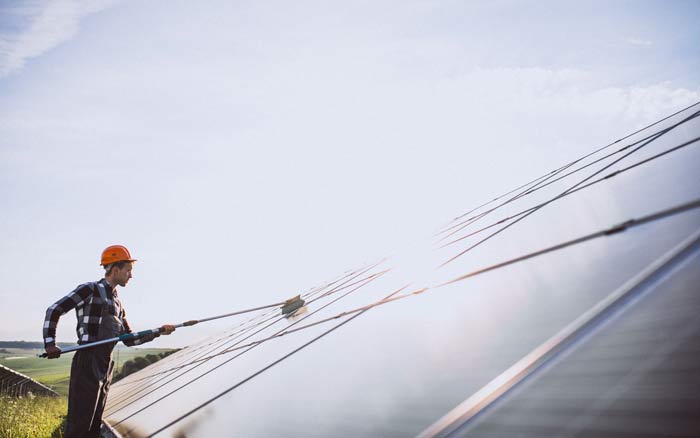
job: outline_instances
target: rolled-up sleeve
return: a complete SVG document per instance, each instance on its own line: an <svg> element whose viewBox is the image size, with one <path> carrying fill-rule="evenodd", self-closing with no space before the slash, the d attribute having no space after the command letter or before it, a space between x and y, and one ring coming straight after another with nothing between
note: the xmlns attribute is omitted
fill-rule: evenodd
<svg viewBox="0 0 700 438"><path fill-rule="evenodd" d="M132 338L124 340L123 343L128 346L134 346L143 344L151 341L160 336L159 332L154 334L146 335ZM122 308L121 315L121 319L124 327L125 333L132 333L132 330L126 318L126 313Z"/></svg>

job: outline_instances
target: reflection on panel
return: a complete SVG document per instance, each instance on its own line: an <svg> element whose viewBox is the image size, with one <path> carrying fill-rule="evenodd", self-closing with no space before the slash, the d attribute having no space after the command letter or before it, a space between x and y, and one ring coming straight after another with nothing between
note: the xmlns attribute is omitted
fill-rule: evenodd
<svg viewBox="0 0 700 438"><path fill-rule="evenodd" d="M425 239L415 238L404 252L358 266L301 293L307 312L288 319L276 308L232 320L231 329L182 350L112 386L105 417L122 435L133 436L287 436L405 436L418 434L548 338L582 314L700 227L698 171L700 163L698 106L694 106L554 170L443 225L438 232Z"/></svg>

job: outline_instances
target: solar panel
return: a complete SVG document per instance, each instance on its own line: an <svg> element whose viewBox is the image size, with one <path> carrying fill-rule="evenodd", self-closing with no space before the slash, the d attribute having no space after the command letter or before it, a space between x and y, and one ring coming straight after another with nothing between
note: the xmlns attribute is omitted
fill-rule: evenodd
<svg viewBox="0 0 700 438"><path fill-rule="evenodd" d="M606 303L596 315L555 347L555 354L548 351L533 358L534 367L517 366L507 374L512 380L502 379L478 397L474 398L424 432L422 436L459 437L500 437L504 436L537 437L545 436L610 437L687 437L700 435L700 397L697 390L700 384L700 296L697 289L700 280L700 233L696 233L665 262L647 274L615 303Z"/></svg>
<svg viewBox="0 0 700 438"><path fill-rule="evenodd" d="M227 331L186 348L112 386L105 417L122 435L159 436L394 436L417 435L662 256L700 228L700 213L697 208L700 159L697 140L700 128L695 105L641 131L600 148L563 166L552 163L554 170L443 225L434 235L413 239L403 252L362 264L301 293L309 312L288 320L277 308L234 320Z"/></svg>

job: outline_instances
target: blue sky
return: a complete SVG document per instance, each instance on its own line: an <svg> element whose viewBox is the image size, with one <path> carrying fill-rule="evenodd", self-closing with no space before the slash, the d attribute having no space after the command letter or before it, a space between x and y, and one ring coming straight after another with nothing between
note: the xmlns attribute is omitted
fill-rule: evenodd
<svg viewBox="0 0 700 438"><path fill-rule="evenodd" d="M133 326L141 329L284 299L367 260L393 252L467 208L700 99L698 2L463 2L459 1L301 2L86 2L82 1L4 1L0 7L0 267L0 339L38 340L45 308L80 283L101 277L97 259L102 248L115 242L129 246L138 260L134 279L122 295ZM58 340L73 340L73 315L63 317ZM218 326L169 338L173 344L186 344Z"/></svg>

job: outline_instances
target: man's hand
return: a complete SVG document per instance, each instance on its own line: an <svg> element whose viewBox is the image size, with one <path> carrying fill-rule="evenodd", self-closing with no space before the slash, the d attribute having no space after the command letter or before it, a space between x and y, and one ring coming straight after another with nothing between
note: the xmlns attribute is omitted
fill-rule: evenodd
<svg viewBox="0 0 700 438"><path fill-rule="evenodd" d="M175 331L175 326L173 325L166 324L159 328L160 334L164 335L168 335Z"/></svg>
<svg viewBox="0 0 700 438"><path fill-rule="evenodd" d="M48 359L53 359L58 358L61 354L61 349L54 345L49 345L45 347L45 351Z"/></svg>

